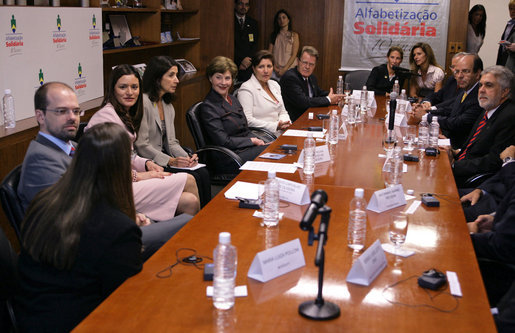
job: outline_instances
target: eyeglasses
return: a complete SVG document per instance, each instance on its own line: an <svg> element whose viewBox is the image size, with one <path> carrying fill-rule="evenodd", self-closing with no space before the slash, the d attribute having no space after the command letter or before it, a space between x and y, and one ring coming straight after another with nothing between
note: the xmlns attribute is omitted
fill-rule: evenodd
<svg viewBox="0 0 515 333"><path fill-rule="evenodd" d="M58 108L54 109L44 109L44 111L49 111L55 113L57 117L63 116L69 112L73 113L73 115L78 116L83 116L84 114L84 110L82 110L79 108L70 109L66 108Z"/></svg>
<svg viewBox="0 0 515 333"><path fill-rule="evenodd" d="M316 64L314 63L310 63L306 61L302 61L301 59L300 63L304 66L309 67L315 67Z"/></svg>
<svg viewBox="0 0 515 333"><path fill-rule="evenodd" d="M466 69L462 70L455 70L453 71L454 75L459 75L461 73L467 75L465 74L469 74L473 72L472 71L471 69Z"/></svg>
<svg viewBox="0 0 515 333"><path fill-rule="evenodd" d="M250 7L250 4L248 3L238 2L237 5L246 7Z"/></svg>

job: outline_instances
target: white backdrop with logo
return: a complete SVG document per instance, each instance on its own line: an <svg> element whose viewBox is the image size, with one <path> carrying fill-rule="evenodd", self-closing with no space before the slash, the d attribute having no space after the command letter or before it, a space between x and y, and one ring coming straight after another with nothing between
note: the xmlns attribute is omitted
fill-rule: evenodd
<svg viewBox="0 0 515 333"><path fill-rule="evenodd" d="M396 45L402 47L404 51L403 67L408 67L409 55L412 46L419 42L429 43L434 51L438 63L443 67L445 63L445 58L447 39L450 0L346 0L345 4L342 47L341 70L371 69L375 66L386 62L386 53L390 47ZM466 16L463 23L467 22Z"/></svg>
<svg viewBox="0 0 515 333"><path fill-rule="evenodd" d="M57 81L62 81L73 87L79 99L80 104L103 96L103 82L102 33L102 14L100 8L77 8L51 7L47 8L15 7L0 7L0 37L2 41L2 46L0 50L0 87L2 97L4 89L10 88L15 99L16 119L20 120L34 116L33 96L36 89L44 82Z"/></svg>

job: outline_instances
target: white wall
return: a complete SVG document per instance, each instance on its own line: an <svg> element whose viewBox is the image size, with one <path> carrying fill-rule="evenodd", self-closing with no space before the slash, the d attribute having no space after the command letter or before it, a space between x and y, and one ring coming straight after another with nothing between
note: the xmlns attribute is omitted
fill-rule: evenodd
<svg viewBox="0 0 515 333"><path fill-rule="evenodd" d="M494 65L497 57L498 43L501 37L507 23L510 18L508 8L509 0L470 0L470 8L477 4L481 4L485 7L487 16L486 27L486 34L484 43L479 52L479 55L483 61L485 68Z"/></svg>

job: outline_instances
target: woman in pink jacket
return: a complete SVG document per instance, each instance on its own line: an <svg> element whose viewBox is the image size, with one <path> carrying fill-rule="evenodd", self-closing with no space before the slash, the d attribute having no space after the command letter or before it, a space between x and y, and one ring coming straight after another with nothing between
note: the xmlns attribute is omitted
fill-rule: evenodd
<svg viewBox="0 0 515 333"><path fill-rule="evenodd" d="M191 175L184 173L171 174L167 172L163 172L163 168L152 161L138 156L133 149L132 154L132 175L135 205L137 211L156 221L170 220L174 215L182 213L193 215L197 213L200 208L197 186L195 180ZM96 124L108 122L117 123L125 128L134 143L142 117L142 108L141 79L137 71L130 65L123 64L116 67L111 73L106 93L100 110L95 113L88 123L87 130Z"/></svg>

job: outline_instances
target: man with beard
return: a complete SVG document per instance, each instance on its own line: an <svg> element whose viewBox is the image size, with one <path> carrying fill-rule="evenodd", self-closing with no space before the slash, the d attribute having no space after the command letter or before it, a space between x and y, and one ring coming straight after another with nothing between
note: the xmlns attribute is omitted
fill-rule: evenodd
<svg viewBox="0 0 515 333"><path fill-rule="evenodd" d="M502 161L499 156L504 149L515 142L515 106L511 99L511 91L513 84L513 72L502 66L493 66L483 70L479 85L478 98L480 106L485 110L476 121L467 139L461 149L453 150L451 161L457 186L462 188L468 178L479 173L497 172L502 167Z"/></svg>

